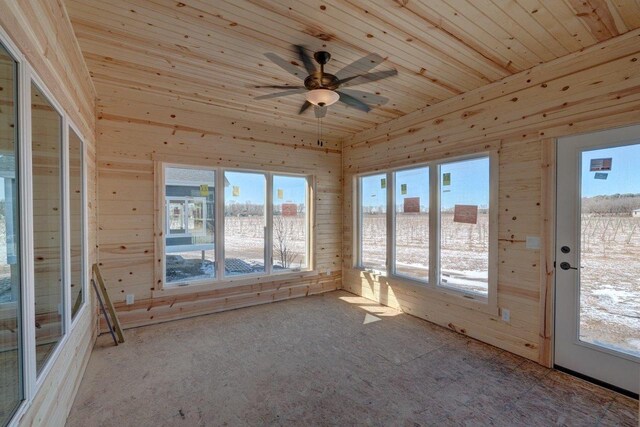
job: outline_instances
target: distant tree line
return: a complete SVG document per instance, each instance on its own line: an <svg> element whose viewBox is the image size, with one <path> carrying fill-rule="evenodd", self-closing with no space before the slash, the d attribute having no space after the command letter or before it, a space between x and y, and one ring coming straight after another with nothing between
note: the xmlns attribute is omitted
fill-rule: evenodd
<svg viewBox="0 0 640 427"><path fill-rule="evenodd" d="M265 204L256 204L248 201L243 203L231 203L225 205L225 216L237 216L241 217L246 216L250 216L263 215L265 211ZM282 203L277 203L274 207L273 211L274 215L281 215L281 207ZM296 204L298 214L300 215L305 213L305 204Z"/></svg>
<svg viewBox="0 0 640 427"><path fill-rule="evenodd" d="M625 216L631 216L633 210L640 209L640 193L630 194L619 194L588 197L582 197L582 212L589 214L603 214Z"/></svg>

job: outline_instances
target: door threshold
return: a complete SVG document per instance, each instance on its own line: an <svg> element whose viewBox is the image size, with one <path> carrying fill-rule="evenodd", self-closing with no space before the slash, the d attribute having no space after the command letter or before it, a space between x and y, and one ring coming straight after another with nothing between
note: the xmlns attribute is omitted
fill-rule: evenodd
<svg viewBox="0 0 640 427"><path fill-rule="evenodd" d="M634 399L637 400L639 399L639 394L619 387L605 382L583 374L563 367L558 365L554 365L554 369L568 374L579 378L605 388Z"/></svg>

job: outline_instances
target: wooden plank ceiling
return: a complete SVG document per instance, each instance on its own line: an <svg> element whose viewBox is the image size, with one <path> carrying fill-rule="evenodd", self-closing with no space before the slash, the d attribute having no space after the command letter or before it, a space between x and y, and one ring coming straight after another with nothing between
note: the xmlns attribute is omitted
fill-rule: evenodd
<svg viewBox="0 0 640 427"><path fill-rule="evenodd" d="M371 71L397 69L397 76L352 87L388 98L388 102L365 114L339 103L331 107L323 123L326 137L340 138L477 88L505 77L640 27L640 0L214 0L67 0L66 4L82 50L100 95L110 89L124 88L175 96L198 103L215 114L232 117L240 112L244 118L287 128L314 131L317 123L311 111L297 115L305 96L299 93L288 97L260 100L253 98L278 90L256 89L256 85L300 85L302 81L265 57L265 53L276 54L303 77L307 74L299 64L292 45L301 43L312 51L327 50L334 56L325 71L334 72L373 52L385 59Z"/></svg>

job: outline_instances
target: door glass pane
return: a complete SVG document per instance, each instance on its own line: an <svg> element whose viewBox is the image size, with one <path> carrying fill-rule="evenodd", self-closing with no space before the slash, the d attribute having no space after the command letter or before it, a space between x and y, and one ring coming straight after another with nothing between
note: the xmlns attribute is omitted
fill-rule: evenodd
<svg viewBox="0 0 640 427"><path fill-rule="evenodd" d="M273 180L273 272L285 270L299 270L308 268L308 246L307 242L308 236L307 203L307 178L303 177L282 176L274 175Z"/></svg>
<svg viewBox="0 0 640 427"><path fill-rule="evenodd" d="M582 153L580 230L581 234L580 259L580 313L579 332L580 340L640 357L640 143L618 147L585 151Z"/></svg>
<svg viewBox="0 0 640 427"><path fill-rule="evenodd" d="M165 247L165 281L166 285L184 284L192 281L205 280L215 278L215 190L215 171L208 169L165 167L165 192L166 214Z"/></svg>
<svg viewBox="0 0 640 427"><path fill-rule="evenodd" d="M395 255L395 273L401 275L425 281L429 279L429 167L423 167L414 169L399 171L395 173Z"/></svg>
<svg viewBox="0 0 640 427"><path fill-rule="evenodd" d="M442 164L440 168L440 281L439 285L457 290L488 296L489 227L489 201L490 183L489 174L490 162L488 157L474 159Z"/></svg>
<svg viewBox="0 0 640 427"><path fill-rule="evenodd" d="M19 227L17 149L18 151L17 64L0 44L0 223L0 323L4 326L0 334L0 425L6 425L23 397L21 382L22 363L21 356L21 293L19 247Z"/></svg>
<svg viewBox="0 0 640 427"><path fill-rule="evenodd" d="M81 307L85 298L83 293L84 287L84 269L83 218L83 200L82 141L73 129L69 128L69 189L70 211L70 242L71 260L70 258L71 276L70 288L71 296L71 315L73 319Z"/></svg>
<svg viewBox="0 0 640 427"><path fill-rule="evenodd" d="M61 117L52 105L35 84L31 84L32 118L32 160L33 182L33 204L35 283L35 324L36 346L36 366L39 373L63 335L63 302L62 251L61 206L62 136Z"/></svg>
<svg viewBox="0 0 640 427"><path fill-rule="evenodd" d="M382 271L386 271L387 224L386 214L387 210L387 178L386 174L379 174L360 178L360 198L359 202L360 222L360 267Z"/></svg>
<svg viewBox="0 0 640 427"><path fill-rule="evenodd" d="M265 230L266 179L265 174L225 171L225 207L224 245L225 257L225 275L230 276L265 272Z"/></svg>

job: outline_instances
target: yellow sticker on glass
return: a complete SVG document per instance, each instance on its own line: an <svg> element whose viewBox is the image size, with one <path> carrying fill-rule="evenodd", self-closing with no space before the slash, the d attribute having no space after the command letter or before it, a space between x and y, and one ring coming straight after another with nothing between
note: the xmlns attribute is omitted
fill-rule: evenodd
<svg viewBox="0 0 640 427"><path fill-rule="evenodd" d="M284 193L283 189L278 189L277 192L277 198L279 199L283 199L284 195Z"/></svg>
<svg viewBox="0 0 640 427"><path fill-rule="evenodd" d="M209 194L209 186L206 184L202 184L204 185L200 185L200 195L203 196L208 196Z"/></svg>
<svg viewBox="0 0 640 427"><path fill-rule="evenodd" d="M232 191L232 193L233 197L237 197L240 196L240 187L238 186L233 186Z"/></svg>

